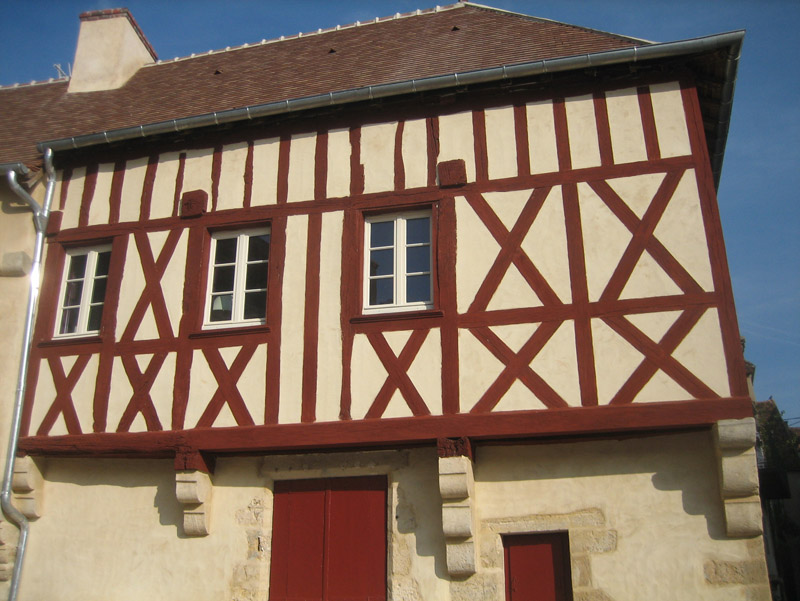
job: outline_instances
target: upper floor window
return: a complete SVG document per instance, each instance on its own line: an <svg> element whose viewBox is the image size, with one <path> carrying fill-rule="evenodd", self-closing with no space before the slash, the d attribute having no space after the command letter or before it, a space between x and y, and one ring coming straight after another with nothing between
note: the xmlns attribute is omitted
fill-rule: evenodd
<svg viewBox="0 0 800 601"><path fill-rule="evenodd" d="M110 244L88 248L68 249L67 254L67 265L61 291L57 321L58 325L57 336L82 336L100 332L107 283L111 252Z"/></svg>
<svg viewBox="0 0 800 601"><path fill-rule="evenodd" d="M236 325L256 325L265 324L270 236L269 228L244 230L212 233L210 270L204 322L205 327L218 327Z"/></svg>
<svg viewBox="0 0 800 601"><path fill-rule="evenodd" d="M365 222L364 313L371 313L428 309L433 307L431 232L431 211L425 210L401 213L385 214L367 217Z"/></svg>

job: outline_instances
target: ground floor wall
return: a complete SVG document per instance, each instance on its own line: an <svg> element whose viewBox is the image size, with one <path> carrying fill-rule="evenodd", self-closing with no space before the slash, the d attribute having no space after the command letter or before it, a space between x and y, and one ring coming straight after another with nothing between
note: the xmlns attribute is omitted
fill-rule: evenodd
<svg viewBox="0 0 800 601"><path fill-rule="evenodd" d="M749 601L770 599L761 537L739 539L727 538L711 432L696 432L631 439L537 445L477 446L474 457L474 485L470 498L477 561L473 575L450 576L440 490L437 448L217 459L211 490L200 507L207 514L208 536L186 536L185 513L199 508L178 502L171 460L53 459L39 462L45 477L41 518L33 522L20 593L20 601L120 601L148 599L265 601L269 594L274 482L283 480L385 475L387 482L387 598L397 600L505 600L503 535L537 532L567 532L573 592L575 601L669 600L686 599Z"/></svg>

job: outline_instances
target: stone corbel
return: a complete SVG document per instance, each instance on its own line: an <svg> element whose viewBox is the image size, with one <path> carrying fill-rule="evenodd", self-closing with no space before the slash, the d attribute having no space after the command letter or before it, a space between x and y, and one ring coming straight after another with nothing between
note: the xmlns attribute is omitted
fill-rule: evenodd
<svg viewBox="0 0 800 601"><path fill-rule="evenodd" d="M467 439L439 441L439 483L442 500L442 511L443 533L445 538L448 573L455 576L464 576L474 574L476 570L477 529L475 524L474 499L474 479L470 445Z"/></svg>
<svg viewBox="0 0 800 601"><path fill-rule="evenodd" d="M758 492L758 475L755 446L756 442L756 432L755 421L753 417L736 420L722 420L716 423L713 430L719 473L720 491L724 507L727 536L733 538L754 537L763 533L760 498Z"/></svg>
<svg viewBox="0 0 800 601"><path fill-rule="evenodd" d="M209 534L209 521L210 505L213 485L209 474L198 470L181 470L176 473L176 496L178 501L184 505L183 512L184 517L183 528L186 536L205 536Z"/></svg>
<svg viewBox="0 0 800 601"><path fill-rule="evenodd" d="M43 478L40 469L30 456L19 457L15 460L12 481L12 491L14 495L14 504L27 519L38 519L42 514L43 490Z"/></svg>

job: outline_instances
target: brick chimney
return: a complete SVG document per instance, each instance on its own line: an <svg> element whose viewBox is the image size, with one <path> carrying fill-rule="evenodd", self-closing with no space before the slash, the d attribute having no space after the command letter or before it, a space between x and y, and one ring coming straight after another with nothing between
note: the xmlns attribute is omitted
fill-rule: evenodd
<svg viewBox="0 0 800 601"><path fill-rule="evenodd" d="M158 59L156 54L127 8L120 8L85 12L80 15L81 22L76 52L68 92L73 93L115 89L123 86L136 72L142 66Z"/></svg>

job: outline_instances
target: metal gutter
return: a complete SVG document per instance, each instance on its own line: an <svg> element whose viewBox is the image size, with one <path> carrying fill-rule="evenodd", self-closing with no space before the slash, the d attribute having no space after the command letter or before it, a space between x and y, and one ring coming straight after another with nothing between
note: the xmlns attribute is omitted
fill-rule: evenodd
<svg viewBox="0 0 800 601"><path fill-rule="evenodd" d="M19 174L23 175L27 175L29 171L27 167L24 163L18 162L11 163L0 163L0 173L7 173L13 171Z"/></svg>
<svg viewBox="0 0 800 601"><path fill-rule="evenodd" d="M0 496L0 507L9 520L19 528L19 537L10 586L8 601L15 601L17 596L29 529L28 519L11 503L13 471L17 451L32 340L34 315L40 288L40 271L45 235L56 179L52 161L53 153L52 149L46 149L44 159L47 181L44 202L41 207L17 181L17 174L29 172L22 163L0 165L0 170L5 170L8 183L12 191L26 203L32 211L36 235L30 278L30 283L24 328L17 386L10 431L2 489Z"/></svg>
<svg viewBox="0 0 800 601"><path fill-rule="evenodd" d="M463 86L545 74L628 63L634 63L708 52L728 47L730 55L725 78L732 77L735 81L736 64L745 32L741 30L692 39L542 60L371 86L273 102L159 122L104 131L96 133L41 142L37 146L42 153L48 147L57 152L119 142L163 134L187 131L192 129L250 120L329 106L340 105L421 92L441 90ZM734 82L726 79L721 104L728 107L720 121L717 147L724 149L728 129ZM720 166L711 165L716 174L721 166L721 154L715 154Z"/></svg>

